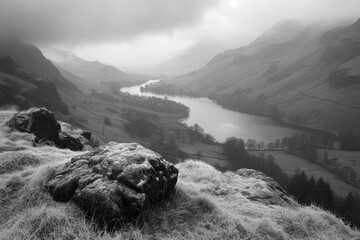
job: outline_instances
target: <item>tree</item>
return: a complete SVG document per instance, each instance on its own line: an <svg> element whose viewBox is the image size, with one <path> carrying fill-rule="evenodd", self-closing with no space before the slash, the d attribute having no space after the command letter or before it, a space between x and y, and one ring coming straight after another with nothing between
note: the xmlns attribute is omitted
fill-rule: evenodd
<svg viewBox="0 0 360 240"><path fill-rule="evenodd" d="M257 142L255 141L257 140L249 139L248 139L246 143L246 148L249 150L255 150Z"/></svg>
<svg viewBox="0 0 360 240"><path fill-rule="evenodd" d="M282 123L284 116L285 115L281 112L279 110L277 106L271 106L269 109L269 115L272 120L277 123Z"/></svg>
<svg viewBox="0 0 360 240"><path fill-rule="evenodd" d="M333 193L329 184L330 183L324 182L325 181L321 178L317 181L316 185L317 201L318 205L319 204L325 208L327 209L331 209L333 206Z"/></svg>
<svg viewBox="0 0 360 240"><path fill-rule="evenodd" d="M275 144L272 142L271 142L266 145L267 149L268 150L273 151L271 150L275 150Z"/></svg>
<svg viewBox="0 0 360 240"><path fill-rule="evenodd" d="M326 166L330 164L329 163L328 153L326 150L323 155L322 162L322 164Z"/></svg>
<svg viewBox="0 0 360 240"><path fill-rule="evenodd" d="M264 150L265 149L265 145L264 141L261 141L260 144L260 150Z"/></svg>
<svg viewBox="0 0 360 240"><path fill-rule="evenodd" d="M245 162L249 161L250 157L250 156L245 149L245 142L241 139L239 139L234 137L230 137L228 138L227 138L223 146L223 152L225 156L231 163L234 169L239 169L237 168L244 167Z"/></svg>
<svg viewBox="0 0 360 240"><path fill-rule="evenodd" d="M352 168L348 166L344 166L343 168L342 166L342 173L344 178L350 182L354 182L355 181L357 176L356 171Z"/></svg>
<svg viewBox="0 0 360 240"><path fill-rule="evenodd" d="M356 133L353 128L354 127L343 127L339 132L339 141L342 149L345 150L357 150L359 147L359 139L357 135L356 137Z"/></svg>
<svg viewBox="0 0 360 240"><path fill-rule="evenodd" d="M108 126L112 125L111 124L111 123L110 119L106 116L105 118L104 116L104 124Z"/></svg>
<svg viewBox="0 0 360 240"><path fill-rule="evenodd" d="M274 147L277 151L278 150L280 149L280 141L278 138L275 142Z"/></svg>

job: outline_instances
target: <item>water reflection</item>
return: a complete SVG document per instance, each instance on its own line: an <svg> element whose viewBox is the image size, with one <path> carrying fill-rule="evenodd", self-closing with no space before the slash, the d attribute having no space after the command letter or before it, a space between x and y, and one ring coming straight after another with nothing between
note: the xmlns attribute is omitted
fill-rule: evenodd
<svg viewBox="0 0 360 240"><path fill-rule="evenodd" d="M166 96L169 99L184 104L190 108L190 113L188 118L181 121L191 126L197 123L208 133L214 136L217 141L224 141L229 137L234 136L245 140L249 139L253 139L259 142L261 141L268 142L274 141L285 136L291 136L297 133L299 131L273 123L271 119L265 117L236 112L223 108L207 98L194 98ZM160 80L151 80L144 84L140 85L121 89L122 92L126 92L143 96L153 96L162 98L166 95L161 95L149 93L143 93L140 91L140 87L152 83L159 81Z"/></svg>

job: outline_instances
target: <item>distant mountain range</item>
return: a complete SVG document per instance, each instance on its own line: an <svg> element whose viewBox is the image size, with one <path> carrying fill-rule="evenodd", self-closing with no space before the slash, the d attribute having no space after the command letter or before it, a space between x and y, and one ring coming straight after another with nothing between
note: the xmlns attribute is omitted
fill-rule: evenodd
<svg viewBox="0 0 360 240"><path fill-rule="evenodd" d="M276 106L289 117L295 115L301 116L302 122L305 125L330 129L346 124L355 124L360 122L360 20L352 25L332 28L327 25L322 24L307 26L295 20L289 20L280 23L268 30L253 42L246 46L221 53L217 55L203 67L191 73L183 75L168 82L170 85L205 95L211 94L232 94L238 89L248 89L247 97L254 99L264 93L267 104Z"/></svg>
<svg viewBox="0 0 360 240"><path fill-rule="evenodd" d="M147 72L154 75L164 74L172 76L177 75L181 75L198 69L203 66L212 58L217 54L229 48L229 45L223 42L212 40L202 40L188 47L180 53L174 57L148 70Z"/></svg>
<svg viewBox="0 0 360 240"><path fill-rule="evenodd" d="M98 61L88 61L81 58L70 52L57 50L53 52L57 55L56 56L55 64L59 69L63 76L76 84L83 90L87 92L91 91L93 89L98 89L110 83L117 83L123 85L128 85L135 81L141 80L141 77L128 74L118 69L113 66L104 64Z"/></svg>

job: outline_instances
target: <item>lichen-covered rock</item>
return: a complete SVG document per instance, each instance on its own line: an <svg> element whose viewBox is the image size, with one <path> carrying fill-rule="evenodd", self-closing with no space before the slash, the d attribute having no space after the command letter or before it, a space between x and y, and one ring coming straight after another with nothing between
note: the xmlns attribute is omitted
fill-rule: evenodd
<svg viewBox="0 0 360 240"><path fill-rule="evenodd" d="M177 181L178 171L173 165L165 160L158 154L136 143L119 143L111 142L85 154L75 157L69 162L55 171L53 175L46 184L47 189L56 201L66 202L71 200L78 204L87 214L110 226L115 224L120 219L126 219L135 217L140 213L168 197L174 190Z"/></svg>
<svg viewBox="0 0 360 240"><path fill-rule="evenodd" d="M251 169L241 168L243 169L239 169L234 173L240 176L249 178L253 178L261 180L265 183L265 186L257 186L257 191L253 191L245 196L251 200L261 202L265 204L277 205L286 206L297 206L296 202L292 199L291 199L284 189L272 178L266 175L259 171Z"/></svg>
<svg viewBox="0 0 360 240"><path fill-rule="evenodd" d="M84 145L89 145L89 141L88 136L90 138L91 134L87 133L83 136L82 131L78 134L77 135L72 132L68 131L61 131L63 126L59 124L55 117L53 113L44 108L32 108L26 111L22 111L17 113L10 119L8 124L11 129L23 132L31 133L35 135L35 143L41 145L54 145L60 148L66 148L75 151L80 151L84 149Z"/></svg>

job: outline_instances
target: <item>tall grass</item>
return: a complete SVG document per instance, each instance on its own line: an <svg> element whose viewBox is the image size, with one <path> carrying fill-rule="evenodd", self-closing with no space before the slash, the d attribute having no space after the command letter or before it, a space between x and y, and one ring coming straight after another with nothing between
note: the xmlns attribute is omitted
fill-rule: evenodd
<svg viewBox="0 0 360 240"><path fill-rule="evenodd" d="M231 172L221 173L211 166L199 161L188 160L177 165L180 172L175 194L142 214L135 221L122 223L120 228L112 231L102 229L95 225L92 219L87 218L73 202L65 203L55 202L44 189L44 184L55 167L68 161L74 156L82 153L57 149L53 147L32 147L30 135L10 132L6 125L0 122L0 239L88 239L101 240L124 239L303 239L360 239L360 233L356 230L351 228L333 215L315 206L305 207L297 205L285 204L279 199L275 201L258 200L262 197L268 198L275 194L273 190L269 189L266 183L259 179L243 177Z"/></svg>

